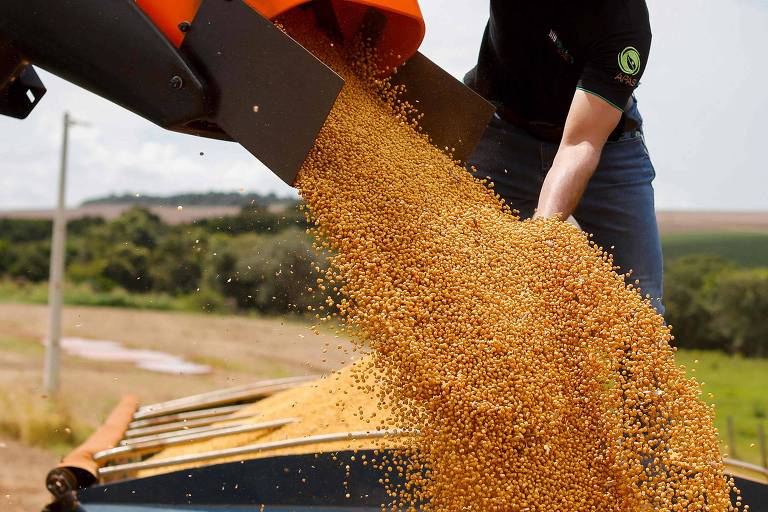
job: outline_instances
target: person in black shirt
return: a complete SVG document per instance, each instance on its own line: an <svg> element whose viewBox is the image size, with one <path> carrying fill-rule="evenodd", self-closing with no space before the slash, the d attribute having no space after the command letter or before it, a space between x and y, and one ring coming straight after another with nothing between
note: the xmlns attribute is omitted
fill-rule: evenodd
<svg viewBox="0 0 768 512"><path fill-rule="evenodd" d="M643 138L642 121L633 92L639 85L650 55L651 35L648 11L644 0L541 0L534 2L519 0L491 0L490 18L484 34L476 67L465 76L465 83L498 106L498 111L469 162L479 177L490 177L497 191L523 218L556 216L564 220L572 214L582 228L593 235L596 242L614 255L614 260L624 273L632 269L631 280L639 280L642 291L650 296L655 307L662 313L662 256L654 208L653 180L656 175Z"/></svg>

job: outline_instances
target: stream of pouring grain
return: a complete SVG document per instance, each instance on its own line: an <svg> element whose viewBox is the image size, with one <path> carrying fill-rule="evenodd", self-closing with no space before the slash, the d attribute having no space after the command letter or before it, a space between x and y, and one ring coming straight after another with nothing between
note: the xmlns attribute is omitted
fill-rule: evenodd
<svg viewBox="0 0 768 512"><path fill-rule="evenodd" d="M395 91L372 76L370 52L349 53L317 35L301 17L284 20L289 32L344 77L347 83L296 180L324 249L332 250L331 267L319 284L320 292L337 292L319 315L320 319L338 318L355 337L371 349L381 401L391 404L396 427L419 431L398 461L387 463L391 472L405 472L409 485L391 490L397 498L393 508L421 508L436 511L583 511L731 511L729 495L732 485L724 475L711 408L699 399L700 386L675 365L670 330L642 295L615 272L611 258L572 225L550 220L520 221L494 192L421 136L404 114L408 107L395 103Z"/></svg>

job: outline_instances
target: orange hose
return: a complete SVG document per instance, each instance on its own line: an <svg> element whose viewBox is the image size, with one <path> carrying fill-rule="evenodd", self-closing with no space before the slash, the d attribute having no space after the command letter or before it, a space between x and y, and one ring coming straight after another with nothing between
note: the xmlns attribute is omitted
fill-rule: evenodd
<svg viewBox="0 0 768 512"><path fill-rule="evenodd" d="M133 416L139 405L137 397L129 394L124 396L110 414L104 423L83 443L63 458L57 467L62 468L76 468L88 472L96 479L99 466L92 458L96 452L115 447L123 437Z"/></svg>

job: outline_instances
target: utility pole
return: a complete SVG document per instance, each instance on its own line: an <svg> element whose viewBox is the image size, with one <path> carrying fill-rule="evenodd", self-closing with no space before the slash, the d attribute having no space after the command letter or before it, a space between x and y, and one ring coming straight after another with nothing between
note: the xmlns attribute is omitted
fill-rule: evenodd
<svg viewBox="0 0 768 512"><path fill-rule="evenodd" d="M59 385L59 373L61 326L61 314L63 298L66 232L66 207L65 202L69 128L79 123L72 120L66 111L63 118L63 135L60 160L57 206L54 214L50 262L48 303L49 307L49 324L44 363L44 391L47 396L57 396Z"/></svg>

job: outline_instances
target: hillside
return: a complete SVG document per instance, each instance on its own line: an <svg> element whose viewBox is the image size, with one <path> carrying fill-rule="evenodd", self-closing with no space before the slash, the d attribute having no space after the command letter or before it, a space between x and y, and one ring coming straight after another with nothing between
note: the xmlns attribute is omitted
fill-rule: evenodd
<svg viewBox="0 0 768 512"><path fill-rule="evenodd" d="M253 205L277 214L297 206L299 199L268 194L231 192L206 192L202 193L185 193L166 196L158 196L128 193L94 198L68 210L68 218L99 217L112 220L135 205L146 207L168 224L190 223L197 220L237 214L242 206ZM768 212L667 211L659 211L657 215L662 235L675 235L683 233L695 233L706 234L726 232L739 233L768 233ZM51 209L0 210L0 218L37 219L50 219L53 213ZM184 207L179 211L178 206Z"/></svg>
<svg viewBox="0 0 768 512"><path fill-rule="evenodd" d="M295 205L297 201L293 198L280 197L273 194L246 193L234 192L211 192L201 193L185 193L166 196L158 196L128 193L120 195L112 195L90 199L83 202L80 207L130 204L150 207L155 206L177 207L179 204L185 207L200 206L235 206L240 207L248 205L254 205L262 208L285 207Z"/></svg>
<svg viewBox="0 0 768 512"><path fill-rule="evenodd" d="M148 209L165 223L171 225L190 223L198 220L218 218L238 214L242 207L251 205L277 214L294 208L298 203L297 199L281 197L271 194L266 195L255 193L223 192L208 192L206 193L187 193L168 196L158 196L134 194L113 195L86 200L79 206L67 209L67 219L71 220L89 217L101 218L108 221L115 219L134 206L141 206ZM0 210L0 218L46 220L51 219L54 211L50 209Z"/></svg>

